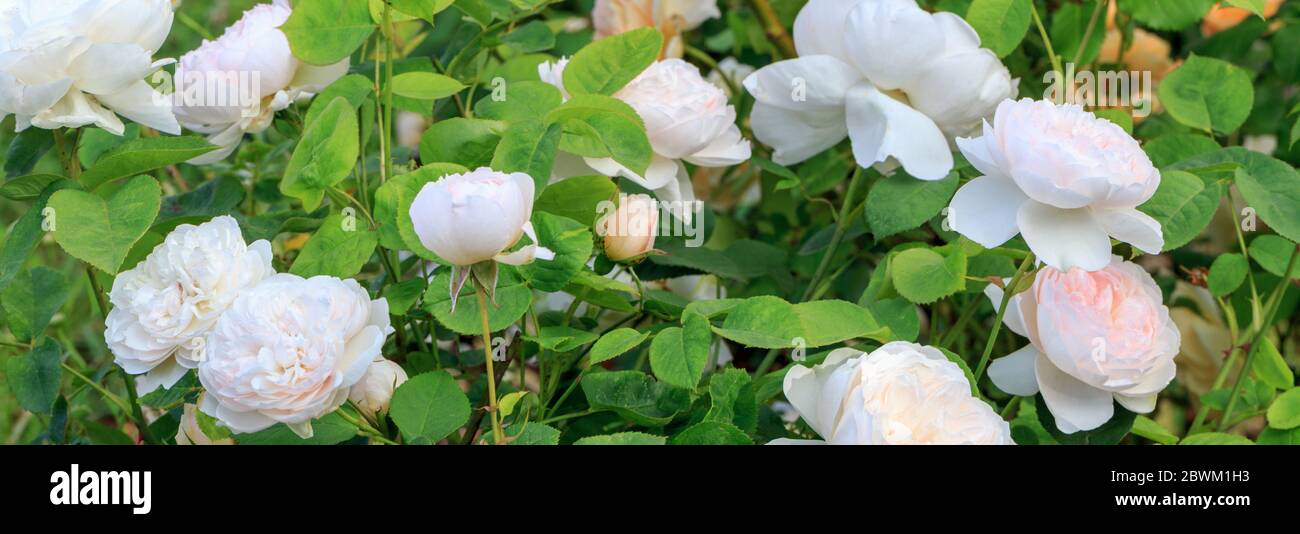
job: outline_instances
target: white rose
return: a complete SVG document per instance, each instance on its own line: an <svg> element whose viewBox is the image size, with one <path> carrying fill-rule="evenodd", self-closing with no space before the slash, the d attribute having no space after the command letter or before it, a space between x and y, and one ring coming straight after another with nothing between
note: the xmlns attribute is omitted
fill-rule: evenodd
<svg viewBox="0 0 1300 534"><path fill-rule="evenodd" d="M197 374L206 392L200 409L238 433L256 432L282 422L304 439L312 435L311 420L330 413L347 400L350 388L360 380L371 363L380 357L386 336L392 332L386 299L372 299L355 280L318 276L307 279L284 273L272 276L241 295L220 318L208 338L208 353Z"/></svg>
<svg viewBox="0 0 1300 534"><path fill-rule="evenodd" d="M291 15L292 9L287 0L276 0L270 4L258 4L247 11L216 40L203 42L201 46L181 57L178 68L176 117L187 129L208 135L208 141L222 148L190 160L194 165L221 161L235 150L246 133L260 133L270 126L275 114L298 99L319 91L347 72L348 58L327 67L305 64L293 55L286 36L279 28Z"/></svg>
<svg viewBox="0 0 1300 534"><path fill-rule="evenodd" d="M614 95L634 109L643 120L654 155L644 176L633 172L610 158L576 158L562 153L557 159L556 180L597 171L605 176L621 176L655 192L660 199L674 203L669 206L676 215L688 221L690 210L681 209L680 201L693 201L695 197L683 160L704 167L724 167L748 161L752 149L735 124L736 112L723 91L703 78L696 67L678 58L654 63ZM562 75L567 60L538 65L541 79L563 90Z"/></svg>
<svg viewBox="0 0 1300 534"><path fill-rule="evenodd" d="M116 276L109 297L113 307L106 319L105 339L118 364L129 374L143 375L137 381L141 393L161 387L169 388L190 369L196 368L205 356L205 337L221 315L240 294L275 273L271 265L272 251L269 242L262 240L246 245L236 220L228 216L220 216L199 225L179 225L139 265Z"/></svg>
<svg viewBox="0 0 1300 534"><path fill-rule="evenodd" d="M395 389L405 382L409 377L401 366L394 362L381 358L371 363L360 381L351 388L349 397L360 409L373 414L387 411Z"/></svg>
<svg viewBox="0 0 1300 534"><path fill-rule="evenodd" d="M934 181L945 177L954 165L948 139L977 129L980 120L993 112L995 105L1015 92L1008 71L991 51L980 47L979 35L964 20L950 12L926 13L912 0L811 0L802 8L793 26L794 40L800 57L765 66L744 80L744 86L757 100L750 119L756 138L774 148L773 161L794 165L837 144L848 135L857 164L866 167L895 158L912 177Z"/></svg>
<svg viewBox="0 0 1300 534"><path fill-rule="evenodd" d="M1032 289L1017 294L1009 301L1004 320L1009 329L1029 339L1031 344L989 364L989 378L1002 390L1015 395L1030 396L1040 391L1060 430L1066 433L1097 428L1113 417L1113 399L1131 411L1143 414L1154 410L1157 393L1172 381L1177 370L1174 360L1179 351L1180 333L1162 302L1162 292L1148 273L1137 265L1115 256L1103 270L1092 272L1077 268L1064 272L1047 266L1037 273ZM1004 292L992 283L984 290L997 307Z"/></svg>
<svg viewBox="0 0 1300 534"><path fill-rule="evenodd" d="M653 250L658 227L659 215L655 200L647 195L622 195L620 203L615 211L604 216L597 223L598 234L602 236L606 255L610 260L619 261L639 257Z"/></svg>
<svg viewBox="0 0 1300 534"><path fill-rule="evenodd" d="M952 199L949 220L954 230L988 248L999 246L1019 233L1040 261L1061 270L1077 267L1092 271L1106 267L1111 257L1111 236L1149 253L1159 253L1164 243L1159 222L1135 208L1155 194L1161 176L1135 140L1116 124L1094 116L1078 106L1024 99L1000 103L993 125L985 124L983 136L956 141L963 154L983 175L963 185Z"/></svg>
<svg viewBox="0 0 1300 534"><path fill-rule="evenodd" d="M154 61L151 56L160 48L174 20L169 0L7 0L0 3L0 120L14 113L18 132L34 125L43 129L74 128L92 124L119 136L125 128L117 114L166 133L177 134L181 132L167 99L146 83L144 79L171 60Z"/></svg>
<svg viewBox="0 0 1300 534"><path fill-rule="evenodd" d="M538 241L531 222L535 186L531 177L523 173L504 173L483 167L464 174L451 174L423 186L411 204L410 213L414 229L422 244L443 259L459 266L467 266L491 260L514 265L530 263L535 257L546 260L553 258L551 251L536 245ZM503 253L518 241L526 233L534 243L511 253Z"/></svg>
<svg viewBox="0 0 1300 534"><path fill-rule="evenodd" d="M592 12L595 40L646 27L657 28L665 37L664 56L669 57L680 57L683 51L680 33L698 28L705 20L721 16L715 0L596 0Z"/></svg>
<svg viewBox="0 0 1300 534"><path fill-rule="evenodd" d="M962 370L936 348L905 342L890 342L868 354L849 348L838 349L830 353L823 363L811 368L798 365L788 370L783 383L786 397L810 427L831 444L1013 444L1008 425L988 404L972 395L970 384ZM800 444L808 441L781 439L773 443Z"/></svg>
<svg viewBox="0 0 1300 534"><path fill-rule="evenodd" d="M234 440L229 437L218 439L212 439L203 431L198 422L198 411L195 405L186 403L183 407L182 415L175 438L177 445L234 445Z"/></svg>

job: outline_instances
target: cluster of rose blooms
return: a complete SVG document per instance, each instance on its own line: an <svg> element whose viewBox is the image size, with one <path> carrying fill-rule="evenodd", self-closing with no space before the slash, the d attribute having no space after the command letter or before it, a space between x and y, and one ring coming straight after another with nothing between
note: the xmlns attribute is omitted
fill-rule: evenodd
<svg viewBox="0 0 1300 534"><path fill-rule="evenodd" d="M1042 264L1030 288L1011 297L1004 323L1031 343L991 364L993 384L1014 396L1041 393L1062 432L1095 429L1113 416L1113 401L1134 412L1151 412L1157 393L1171 381L1180 338L1150 274L1111 253L1111 238L1153 254L1164 245L1160 225L1135 208L1153 195L1161 176L1125 130L1073 106L1018 99L1008 71L965 21L949 12L926 13L912 0L810 0L795 19L794 40L800 56L764 67L744 78L743 87L757 100L750 119L755 138L772 147L775 162L794 165L849 138L857 164L928 180L942 179L954 169L953 143L982 175L961 186L949 208L951 228L985 247L998 247L1019 234ZM234 218L221 217L197 226L181 225L140 264L116 277L105 337L119 364L151 387L168 386L195 367L205 392L199 408L238 432L252 432L281 421L303 436L311 434L310 422L352 398L368 410L381 411L405 373L381 354L391 329L385 299L372 299L354 280L275 274L267 241L245 244ZM222 36L183 56L179 63L190 72L260 70L263 83L259 112L250 116L238 107L172 107L139 80L166 62L151 60L171 25L168 0L84 0L67 3L0 0L0 114L15 113L19 127L78 127L91 124L120 134L118 114L166 132L199 131L222 149L194 163L225 158L247 134L267 129L276 111L341 77L348 63L318 68L295 59L279 27L292 9L285 0L256 6ZM813 430L831 443L1011 443L1008 426L973 390L963 371L935 348L894 341L870 353L840 348L813 369L795 365L785 376L785 396ZM751 157L726 93L681 59L659 60L616 95L642 116L655 157L646 172L636 173L611 159L559 156L551 180L594 173L630 179L665 200L694 200L684 161L707 168L737 165ZM411 204L411 220L422 244L458 269L491 262L518 264L552 257L530 227L535 184L530 176L482 168L426 184ZM652 250L654 230L605 228L606 255L615 260L634 259ZM670 16L677 31L717 14L715 7ZM539 66L540 78L562 90L564 59ZM599 0L596 37L606 36L600 19L636 3ZM64 30L70 39L48 41L32 28ZM633 198L619 209L644 210L648 197ZM1004 289L991 284L986 292L997 308ZM662 14L652 9L649 24L663 25ZM525 233L533 243L517 247Z"/></svg>

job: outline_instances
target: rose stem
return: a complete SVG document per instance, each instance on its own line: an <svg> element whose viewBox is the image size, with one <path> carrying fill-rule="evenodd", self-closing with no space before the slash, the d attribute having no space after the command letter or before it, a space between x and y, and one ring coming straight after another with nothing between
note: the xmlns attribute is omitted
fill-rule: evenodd
<svg viewBox="0 0 1300 534"><path fill-rule="evenodd" d="M990 355L999 333L1006 310L1009 306L1009 302L1025 273L1028 266L1033 263L1034 256L1031 252L1021 262L1009 284L1004 289L1003 294L989 338L985 345L981 358L976 369L973 374L974 384L971 384L978 389L978 383L989 361Z"/></svg>
<svg viewBox="0 0 1300 534"><path fill-rule="evenodd" d="M485 292L481 284L475 279L475 284L477 299L481 321L486 369L486 374L488 382L488 396L489 408L492 424L493 439L495 444L502 444L501 426L497 410L497 401L492 349Z"/></svg>

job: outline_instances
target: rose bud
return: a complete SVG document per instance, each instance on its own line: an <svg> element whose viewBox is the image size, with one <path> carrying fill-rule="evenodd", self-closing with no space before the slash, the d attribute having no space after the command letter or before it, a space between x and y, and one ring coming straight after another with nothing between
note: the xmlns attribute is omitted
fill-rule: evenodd
<svg viewBox="0 0 1300 534"><path fill-rule="evenodd" d="M371 363L360 381L351 388L349 397L360 409L371 414L387 412L394 390L408 379L408 375L402 367L396 363L382 358Z"/></svg>
<svg viewBox="0 0 1300 534"><path fill-rule="evenodd" d="M606 215L597 223L599 234L603 236L606 256L612 261L619 261L637 258L653 250L658 224L659 215L655 200L647 194L624 195L621 202L614 212Z"/></svg>

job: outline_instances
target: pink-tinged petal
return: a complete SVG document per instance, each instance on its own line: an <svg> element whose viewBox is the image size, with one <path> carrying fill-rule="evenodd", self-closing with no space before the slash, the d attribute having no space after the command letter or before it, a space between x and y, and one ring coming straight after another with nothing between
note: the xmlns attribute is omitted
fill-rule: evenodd
<svg viewBox="0 0 1300 534"><path fill-rule="evenodd" d="M1025 314L1025 306L1034 304L1032 299L1027 298L1027 292L1022 292L1013 296L1008 302L1003 321L1006 326L1015 333L1032 340L1036 339ZM985 295L989 298L994 310L998 309L1001 305L1001 301L1004 295L1004 289L993 284L987 284L984 290ZM1008 284L1011 278L1004 278L1003 283Z"/></svg>
<svg viewBox="0 0 1300 534"><path fill-rule="evenodd" d="M897 159L908 174L921 180L941 180L953 169L953 159L946 138L934 122L924 115L899 101L889 97L869 84L861 84L851 89L846 97L848 130L855 158L860 166L867 167L891 157Z"/></svg>
<svg viewBox="0 0 1300 534"><path fill-rule="evenodd" d="M774 149L772 160L781 165L797 164L836 145L848 135L844 108L838 108L815 111L795 111L757 102L751 113L751 125L755 138Z"/></svg>
<svg viewBox="0 0 1300 534"><path fill-rule="evenodd" d="M962 186L953 197L947 217L951 228L961 234L987 248L1000 246L1019 233L1017 218L1020 207L1028 199L1014 182L1006 178L994 176L983 176L974 179Z"/></svg>
<svg viewBox="0 0 1300 534"><path fill-rule="evenodd" d="M749 141L743 138L738 128L733 124L702 150L684 158L687 162L704 167L724 167L738 164L748 160L752 154L752 150Z"/></svg>
<svg viewBox="0 0 1300 534"><path fill-rule="evenodd" d="M1041 353L1035 362L1035 372L1040 390L1047 405L1062 432L1069 433L1079 430L1092 430L1107 422L1113 415L1114 411L1111 393L1088 385L1063 372L1057 368Z"/></svg>
<svg viewBox="0 0 1300 534"><path fill-rule="evenodd" d="M1135 209L1094 209L1094 216L1109 235L1119 241L1128 243L1149 254L1159 254L1164 246L1164 240L1160 223L1150 216Z"/></svg>
<svg viewBox="0 0 1300 534"><path fill-rule="evenodd" d="M1041 356L1038 350L1031 344L1024 347L1004 357L992 361L989 366L988 373L990 380L1000 389L1013 395L1022 396L1031 396L1039 392L1039 387L1035 371L1035 362Z"/></svg>
<svg viewBox="0 0 1300 534"><path fill-rule="evenodd" d="M976 137L958 137L954 139L959 150L973 166L984 175L1007 178L1006 174L998 165L997 160L991 149L995 148L988 143L995 138L989 134ZM983 122L984 128L989 129L988 122Z"/></svg>
<svg viewBox="0 0 1300 534"><path fill-rule="evenodd" d="M1021 234L1038 259L1047 264L1060 270L1066 270L1076 267L1089 271L1104 269L1110 262L1111 248L1109 237L1089 209L1061 209L1033 201L1026 201L1020 207L1017 218L1017 224Z"/></svg>

